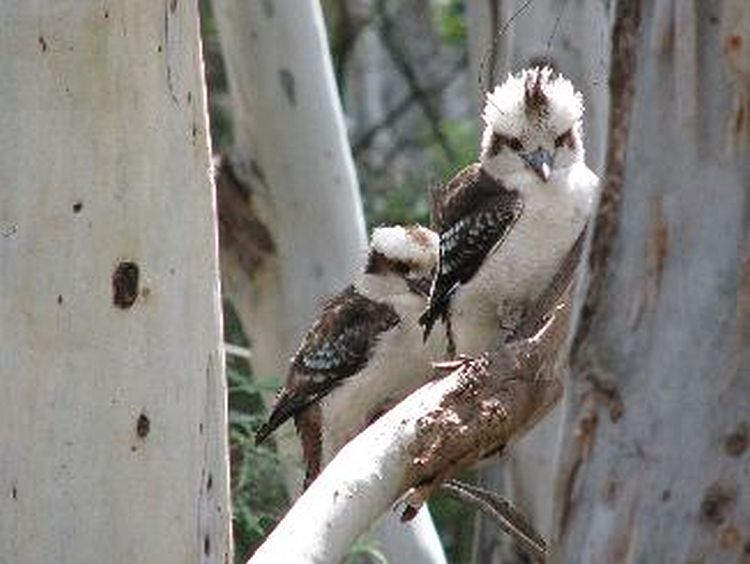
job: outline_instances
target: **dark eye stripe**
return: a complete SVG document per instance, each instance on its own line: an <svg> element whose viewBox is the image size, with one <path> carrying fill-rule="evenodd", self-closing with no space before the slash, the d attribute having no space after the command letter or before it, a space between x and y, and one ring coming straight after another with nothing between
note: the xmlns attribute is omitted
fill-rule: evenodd
<svg viewBox="0 0 750 564"><path fill-rule="evenodd" d="M489 154L493 157L499 153L503 146L507 146L512 150L517 152L523 150L523 145L519 138L514 137L510 137L497 133L493 133Z"/></svg>
<svg viewBox="0 0 750 564"><path fill-rule="evenodd" d="M560 149L563 145L567 145L572 148L574 142L572 129L570 129L565 132L557 137L555 140L555 147Z"/></svg>

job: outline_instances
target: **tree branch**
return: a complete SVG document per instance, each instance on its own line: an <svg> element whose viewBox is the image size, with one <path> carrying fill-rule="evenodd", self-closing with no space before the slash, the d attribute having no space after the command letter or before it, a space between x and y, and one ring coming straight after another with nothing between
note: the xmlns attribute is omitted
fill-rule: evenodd
<svg viewBox="0 0 750 564"><path fill-rule="evenodd" d="M538 302L555 304L552 310L544 312L545 324L532 320L526 327L541 327L533 336L520 332L518 340L501 344L493 351L476 358L441 363L436 367L450 370L449 374L422 387L385 414L343 448L297 502L247 564L279 563L310 563L339 561L357 537L402 497L407 505L403 514L408 520L444 481L483 458L499 453L543 417L554 405L562 393L562 383L553 370L560 349L568 333L571 289L580 253L579 241L571 251L555 279Z"/></svg>

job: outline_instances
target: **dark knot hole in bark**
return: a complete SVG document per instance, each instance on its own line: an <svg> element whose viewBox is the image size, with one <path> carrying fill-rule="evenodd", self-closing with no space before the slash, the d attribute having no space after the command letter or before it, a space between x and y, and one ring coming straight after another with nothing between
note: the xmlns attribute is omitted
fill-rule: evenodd
<svg viewBox="0 0 750 564"><path fill-rule="evenodd" d="M149 434L150 430L150 419L142 412L137 419L136 428L136 432L138 437L143 439Z"/></svg>
<svg viewBox="0 0 750 564"><path fill-rule="evenodd" d="M122 309L128 309L134 304L139 292L138 286L139 282L139 267L135 262L125 261L118 264L112 276L113 302L116 306Z"/></svg>

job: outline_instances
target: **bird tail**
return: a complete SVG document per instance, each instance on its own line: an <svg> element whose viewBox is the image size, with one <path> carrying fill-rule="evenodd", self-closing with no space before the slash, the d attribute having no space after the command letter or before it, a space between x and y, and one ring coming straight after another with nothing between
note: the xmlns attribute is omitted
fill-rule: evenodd
<svg viewBox="0 0 750 564"><path fill-rule="evenodd" d="M272 410L267 421L256 431L255 438L255 446L259 445L282 424L293 416L300 408L297 402L291 401L286 391L286 388L283 388L280 393Z"/></svg>
<svg viewBox="0 0 750 564"><path fill-rule="evenodd" d="M426 342L433 328L436 321L441 315L437 308L433 308L431 304L424 312L420 317L418 321L421 326L423 326L423 342Z"/></svg>
<svg viewBox="0 0 750 564"><path fill-rule="evenodd" d="M258 446L276 429L277 425L272 424L270 420L265 423L256 431L255 438L255 445Z"/></svg>
<svg viewBox="0 0 750 564"><path fill-rule="evenodd" d="M446 291L439 291L439 288L433 287L428 306L417 322L424 327L423 336L423 341L426 341L430 334L432 329L438 318L442 318L445 323L448 317L450 302L453 294L458 286L457 283Z"/></svg>

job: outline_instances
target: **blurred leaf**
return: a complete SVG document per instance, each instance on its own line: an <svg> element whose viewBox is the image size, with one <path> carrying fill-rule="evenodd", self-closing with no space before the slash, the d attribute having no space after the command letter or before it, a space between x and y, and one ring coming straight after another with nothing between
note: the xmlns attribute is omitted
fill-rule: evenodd
<svg viewBox="0 0 750 564"><path fill-rule="evenodd" d="M439 0L434 3L435 7L434 12L435 26L444 42L451 44L459 44L466 41L467 33L467 29L465 11L465 3L460 0Z"/></svg>

